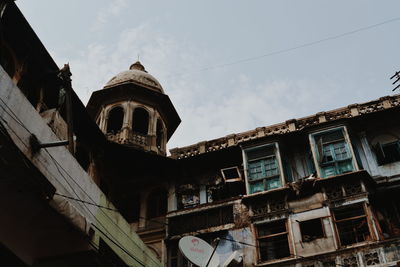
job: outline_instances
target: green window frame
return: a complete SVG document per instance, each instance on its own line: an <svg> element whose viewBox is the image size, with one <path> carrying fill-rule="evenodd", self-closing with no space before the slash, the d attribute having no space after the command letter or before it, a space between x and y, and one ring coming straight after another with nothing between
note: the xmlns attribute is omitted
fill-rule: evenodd
<svg viewBox="0 0 400 267"><path fill-rule="evenodd" d="M353 159L353 155L351 150L350 145L346 139L344 128L336 128L334 129L314 134L313 133L313 138L315 142L315 149L318 156L316 156L320 172L321 177L329 177L345 173L354 171L355 168Z"/></svg>
<svg viewBox="0 0 400 267"><path fill-rule="evenodd" d="M246 150L248 187L250 194L269 190L281 187L282 186L281 179L281 175L280 164L278 159L276 143L268 145L252 148Z"/></svg>

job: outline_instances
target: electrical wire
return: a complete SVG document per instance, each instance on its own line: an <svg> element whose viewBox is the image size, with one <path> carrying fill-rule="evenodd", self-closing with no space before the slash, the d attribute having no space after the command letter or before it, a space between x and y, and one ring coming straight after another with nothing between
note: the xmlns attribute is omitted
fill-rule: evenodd
<svg viewBox="0 0 400 267"><path fill-rule="evenodd" d="M134 260L143 266L145 266L141 261L134 256L122 246L119 242L112 239L111 237L115 238L107 229L85 205L84 206L87 210L104 229L108 234L105 234L99 227L92 223L92 225L108 239ZM73 179L51 154L45 149L47 153L53 161L59 173L64 179L70 187L73 192L79 197L78 195L65 177L62 173L59 167L66 173L92 201L91 196L87 194L85 190ZM114 211L119 212L118 210L103 206L92 203L81 199L72 197L57 193L54 194L62 197L81 202L81 203L96 206L100 208ZM12 111L4 101L0 97L0 99L10 111L12 115L1 105L0 106L9 116L21 126L29 133L32 134L26 127L19 119L17 115ZM107 214L103 212L117 228L124 234L136 245L140 248L142 248L132 240L112 219ZM230 239L224 238L220 238L220 239L245 245L260 248L256 245ZM299 255L291 254L291 256L302 258L307 258ZM19 138L24 145L27 146L11 128L8 128L13 131L15 135ZM143 252L151 259L153 258L144 251ZM334 263L338 266L345 266L336 263ZM8 123L2 118L1 118L3 122ZM157 222L161 224L168 225L165 223ZM95 246L91 244L93 246L96 248Z"/></svg>
<svg viewBox="0 0 400 267"><path fill-rule="evenodd" d="M365 31L390 23L400 20L400 17L396 17L391 19L378 23L366 26L353 30L339 34L330 36L317 40L301 44L296 46L274 51L267 53L251 57L249 57L229 62L225 63L218 64L213 66L206 67L193 71L194 72L172 74L166 77L183 76L221 68L230 66L242 63L258 60L263 58L281 54L307 47L312 46L325 42L337 39L360 32Z"/></svg>
<svg viewBox="0 0 400 267"><path fill-rule="evenodd" d="M68 199L94 206L105 209L117 212L121 212L119 210L104 206L93 203L69 196L63 195L64 194L54 193L54 194ZM165 226L169 224L158 221L150 219L144 218L146 217L139 216L137 217L143 220L152 222L160 224Z"/></svg>
<svg viewBox="0 0 400 267"><path fill-rule="evenodd" d="M63 178L77 197L79 197L72 186L70 185L68 181L62 173L59 167L61 167L66 174L72 179L85 194L93 201L83 188L72 178L52 156L45 148L45 150L49 156L50 156L58 171ZM11 118L21 126L30 134L32 134L21 121L20 121L18 117L6 103L0 98L1 102L3 102L7 108L13 114L11 115L1 104L0 106ZM106 232L109 232L107 237L111 236L116 239L107 229L85 205L83 205L86 210L91 214L98 224L102 226ZM141 247L124 232L107 214L103 212L110 221L116 226L118 230L125 234L137 247L141 249ZM25 147L29 147L19 136L12 128L8 127L16 137L23 143ZM143 266L145 265L138 259L132 255L128 255L131 257L137 262ZM146 255L157 264L159 263L153 260L151 255L148 255L143 249L143 253ZM1 116L2 121L6 124L9 124ZM43 165L44 168L51 173L47 168ZM116 243L119 241L113 241ZM123 251L127 251L124 248ZM121 248L123 246L120 244Z"/></svg>
<svg viewBox="0 0 400 267"><path fill-rule="evenodd" d="M259 246L244 242L239 241L232 239L225 238L219 237L219 239L228 241L241 244L243 245L250 246L254 247L259 249L260 247ZM290 256L292 256L300 258L306 259L308 258L300 255L292 254L290 254ZM338 263L335 263L336 266L346 266ZM318 261L322 263L324 263L320 260L316 260ZM309 257L312 259L313 257L314 256Z"/></svg>

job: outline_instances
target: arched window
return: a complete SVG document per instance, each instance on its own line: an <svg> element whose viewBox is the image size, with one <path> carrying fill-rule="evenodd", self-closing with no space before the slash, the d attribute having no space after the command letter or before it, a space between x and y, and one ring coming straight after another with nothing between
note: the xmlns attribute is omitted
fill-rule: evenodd
<svg viewBox="0 0 400 267"><path fill-rule="evenodd" d="M147 135L148 133L149 120L149 116L148 112L145 109L141 108L136 108L133 113L133 121L132 125L133 125L132 129L134 133L135 132L140 134Z"/></svg>
<svg viewBox="0 0 400 267"><path fill-rule="evenodd" d="M147 207L147 218L153 218L162 216L166 214L167 210L167 194L166 190L162 189L157 189L159 190L154 191L148 196Z"/></svg>
<svg viewBox="0 0 400 267"><path fill-rule="evenodd" d="M156 146L159 148L161 148L163 143L164 134L164 130L163 125L160 119L157 120L156 138Z"/></svg>
<svg viewBox="0 0 400 267"><path fill-rule="evenodd" d="M109 113L107 125L107 133L117 133L122 128L124 115L124 111L122 107L114 107Z"/></svg>

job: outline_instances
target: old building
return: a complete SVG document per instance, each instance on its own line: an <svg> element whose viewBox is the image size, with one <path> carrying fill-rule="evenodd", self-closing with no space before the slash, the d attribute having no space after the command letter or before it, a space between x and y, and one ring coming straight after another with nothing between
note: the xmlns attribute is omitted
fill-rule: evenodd
<svg viewBox="0 0 400 267"><path fill-rule="evenodd" d="M0 204L2 211L0 223L0 266L36 266L40 267L51 266L73 267L102 266L162 266L156 255L145 245L135 232L134 227L127 223L99 186L105 175L101 167L103 156L108 149L107 139L89 116L83 104L71 89L70 74L67 65L60 71L13 1L2 1L0 3L0 190Z"/></svg>
<svg viewBox="0 0 400 267"><path fill-rule="evenodd" d="M104 179L102 188L143 240L166 266L186 266L190 264L179 251L177 244L181 236L196 235L212 243L220 239L216 250L222 263L236 250L242 257L241 266L344 266L395 265L400 261L399 246L398 180L400 169L399 125L396 119L399 115L399 96L389 96L365 103L353 105L278 124L199 143L191 146L172 149L170 158L165 155L165 144L178 125L180 119L160 84L137 61L130 69L115 76L101 90L94 92L87 106L88 111L112 144L104 159L104 171L113 170L112 180Z"/></svg>
<svg viewBox="0 0 400 267"><path fill-rule="evenodd" d="M162 85L137 61L129 69L116 75L101 89L94 92L85 108L70 86L67 68L60 71L12 1L0 1L0 47L0 162L1 204L4 216L0 222L0 261L16 266L191 266L177 248L180 237L191 235L200 237L215 246L222 264L234 252L238 253L229 266L396 266L400 260L400 123L400 95L388 96L365 103L355 104L278 124L174 149L167 156L167 142L180 124L180 118ZM43 147L67 139L70 146Z"/></svg>

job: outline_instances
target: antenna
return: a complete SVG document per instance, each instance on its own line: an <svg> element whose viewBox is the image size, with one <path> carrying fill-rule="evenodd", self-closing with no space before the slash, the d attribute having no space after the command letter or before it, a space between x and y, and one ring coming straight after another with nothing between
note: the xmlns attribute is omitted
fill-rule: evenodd
<svg viewBox="0 0 400 267"><path fill-rule="evenodd" d="M394 79L395 78L397 79L391 84L394 85L398 82L400 81L400 71L397 71L391 78L390 76L390 80ZM400 87L400 84L396 86L392 91L394 91Z"/></svg>
<svg viewBox="0 0 400 267"><path fill-rule="evenodd" d="M181 238L178 244L179 248L181 252L191 263L201 267L218 267L219 263L219 255L215 253L216 247L217 249L218 244L214 247L213 247L205 241L197 237L191 236L186 236Z"/></svg>

